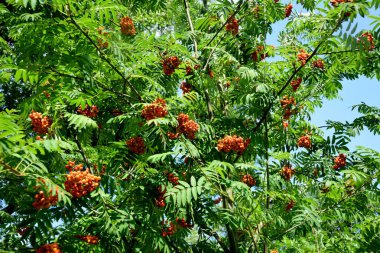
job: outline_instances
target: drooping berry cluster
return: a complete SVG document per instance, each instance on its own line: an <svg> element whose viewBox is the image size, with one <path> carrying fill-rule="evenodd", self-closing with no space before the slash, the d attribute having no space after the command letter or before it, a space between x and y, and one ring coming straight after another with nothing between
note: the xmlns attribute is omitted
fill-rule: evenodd
<svg viewBox="0 0 380 253"><path fill-rule="evenodd" d="M56 205L58 201L58 196L56 191L56 193L53 197L52 195L52 191L50 191L48 195L45 195L44 191L41 190L34 196L35 200L32 205L38 210L42 209L46 209L50 207L50 206L54 206Z"/></svg>
<svg viewBox="0 0 380 253"><path fill-rule="evenodd" d="M166 192L166 189L162 189L162 188L160 185L157 189L157 193L158 195L155 200L155 203L156 207L161 208L166 206L165 199L166 197L164 196Z"/></svg>
<svg viewBox="0 0 380 253"><path fill-rule="evenodd" d="M310 56L310 54L309 54L303 49L301 49L297 55L297 56L298 61L300 61L302 66L305 65L307 60Z"/></svg>
<svg viewBox="0 0 380 253"><path fill-rule="evenodd" d="M315 69L316 68L323 70L324 68L324 61L322 59L318 59L314 61L313 60L312 65Z"/></svg>
<svg viewBox="0 0 380 253"><path fill-rule="evenodd" d="M188 115L181 113L177 116L178 125L177 129L177 133L184 134L186 137L187 138L191 140L195 139L195 135L196 133L199 129L199 125L194 121L190 119Z"/></svg>
<svg viewBox="0 0 380 253"><path fill-rule="evenodd" d="M228 135L218 141L217 147L218 151L227 153L231 151L233 151L239 154L242 154L247 148L251 141L251 139L247 139L245 140L241 137L239 137L235 135L231 136Z"/></svg>
<svg viewBox="0 0 380 253"><path fill-rule="evenodd" d="M179 133L168 132L167 134L168 138L173 140L174 139L178 138L179 134Z"/></svg>
<svg viewBox="0 0 380 253"><path fill-rule="evenodd" d="M177 185L179 184L178 179L179 181L179 177L175 176L175 174L173 173L169 173L167 177L169 182L173 184L173 185Z"/></svg>
<svg viewBox="0 0 380 253"><path fill-rule="evenodd" d="M299 77L296 79L292 80L290 84L294 92L297 91L297 90L299 87L302 81L302 79L303 78Z"/></svg>
<svg viewBox="0 0 380 253"><path fill-rule="evenodd" d="M183 81L180 86L181 91L182 89L183 94L186 94L190 92L191 90L191 84L185 81Z"/></svg>
<svg viewBox="0 0 380 253"><path fill-rule="evenodd" d="M92 245L98 244L99 240L99 237L98 236L88 235L84 236L78 235L73 236L89 244L94 244Z"/></svg>
<svg viewBox="0 0 380 253"><path fill-rule="evenodd" d="M283 177L286 181L289 181L295 173L295 171L296 170L292 169L291 165L285 165L281 170L280 172Z"/></svg>
<svg viewBox="0 0 380 253"><path fill-rule="evenodd" d="M90 193L96 189L99 185L99 182L101 178L90 173L88 168L84 171L70 171L70 173L66 175L65 188L74 198L79 198L84 196Z"/></svg>
<svg viewBox="0 0 380 253"><path fill-rule="evenodd" d="M186 73L187 77L188 75L192 75L193 74L193 70L191 66L189 64L187 65L186 66Z"/></svg>
<svg viewBox="0 0 380 253"><path fill-rule="evenodd" d="M162 232L161 233L163 237L170 236L168 235L173 235L176 231L175 223L174 225L173 222L170 222L168 227L168 221L163 221L162 224L163 225L165 226L162 228Z"/></svg>
<svg viewBox="0 0 380 253"><path fill-rule="evenodd" d="M147 121L150 120L158 118L161 118L166 116L168 112L166 106L166 102L165 100L161 98L157 98L154 102L148 105L144 106L143 110L142 111L141 116L147 120Z"/></svg>
<svg viewBox="0 0 380 253"><path fill-rule="evenodd" d="M187 222L184 218L180 219L179 219L177 216L176 221L180 227L185 228L192 228L193 226L192 224Z"/></svg>
<svg viewBox="0 0 380 253"><path fill-rule="evenodd" d="M135 137L134 137L128 140L126 143L128 147L133 153L138 154L144 154L145 152L145 144L143 138L139 136Z"/></svg>
<svg viewBox="0 0 380 253"><path fill-rule="evenodd" d="M260 45L256 47L256 49L251 55L252 60L255 61L264 60L268 55L268 53L265 53L264 48L264 46Z"/></svg>
<svg viewBox="0 0 380 253"><path fill-rule="evenodd" d="M36 253L60 253L62 252L58 244L57 243L54 243L50 244L46 244L37 249Z"/></svg>
<svg viewBox="0 0 380 253"><path fill-rule="evenodd" d="M285 16L286 18L290 16L292 12L292 8L293 8L292 4L288 4L285 8Z"/></svg>
<svg viewBox="0 0 380 253"><path fill-rule="evenodd" d="M130 17L126 16L120 20L121 32L126 35L132 36L136 35L136 32L133 21Z"/></svg>
<svg viewBox="0 0 380 253"><path fill-rule="evenodd" d="M238 20L233 17L229 17L228 21L226 25L226 30L227 32L231 32L234 36L238 34L239 30L239 20Z"/></svg>
<svg viewBox="0 0 380 253"><path fill-rule="evenodd" d="M168 57L167 57L162 60L163 72L167 75L172 75L179 66L180 65L180 61L178 57L176 56L170 56Z"/></svg>
<svg viewBox="0 0 380 253"><path fill-rule="evenodd" d="M369 51L373 50L375 48L375 44L374 39L372 34L368 32L366 32L361 35L362 36L358 39L358 43L359 42L363 44L365 49Z"/></svg>
<svg viewBox="0 0 380 253"><path fill-rule="evenodd" d="M256 185L256 180L251 176L253 175L247 174L246 174L242 177L241 182L243 183L250 187L254 187L252 186Z"/></svg>
<svg viewBox="0 0 380 253"><path fill-rule="evenodd" d="M101 49L108 48L109 44L107 40L103 40L102 38L98 38L98 47ZM100 27L96 29L100 35L108 36L108 32L104 31L105 27L103 26Z"/></svg>
<svg viewBox="0 0 380 253"><path fill-rule="evenodd" d="M74 171L82 171L83 169L83 164L76 165L75 161L68 161L67 165L65 165L65 167L69 172Z"/></svg>
<svg viewBox="0 0 380 253"><path fill-rule="evenodd" d="M284 96L280 101L281 106L284 110L283 117L286 121L287 120L291 117L290 116L296 113L296 112L295 108L293 111L292 108L294 106L296 106L296 102L293 96L289 98L288 96Z"/></svg>
<svg viewBox="0 0 380 253"><path fill-rule="evenodd" d="M343 154L339 154L334 160L334 164L333 168L336 170L338 170L343 167L346 166L346 156Z"/></svg>
<svg viewBox="0 0 380 253"><path fill-rule="evenodd" d="M301 136L298 140L297 143L298 147L303 147L307 149L311 148L312 146L311 140L309 136L307 135L303 135L305 136Z"/></svg>
<svg viewBox="0 0 380 253"><path fill-rule="evenodd" d="M30 120L31 118L31 123L33 127L33 131L34 131L39 134L45 134L49 131L48 130L52 124L52 120L47 116L44 116L40 113L33 110L32 111L29 115Z"/></svg>
<svg viewBox="0 0 380 253"><path fill-rule="evenodd" d="M285 208L286 211L288 212L293 209L294 206L296 202L294 200L290 200L289 204L288 202Z"/></svg>
<svg viewBox="0 0 380 253"><path fill-rule="evenodd" d="M97 115L99 111L96 105L94 105L90 106L86 104L85 108L82 107L82 105L77 108L77 112L82 115L86 116L90 118L94 118L98 116Z"/></svg>

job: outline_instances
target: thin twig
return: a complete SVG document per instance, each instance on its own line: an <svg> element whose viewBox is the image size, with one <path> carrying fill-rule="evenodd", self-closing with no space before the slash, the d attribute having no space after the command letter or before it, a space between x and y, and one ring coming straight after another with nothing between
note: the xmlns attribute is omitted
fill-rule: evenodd
<svg viewBox="0 0 380 253"><path fill-rule="evenodd" d="M124 75L108 58L105 54L92 39L87 32L85 32L82 28L75 20L71 14L70 5L67 5L68 9L68 15L72 24L83 34L96 49L100 56L116 73L125 81L128 86L138 98L140 102L143 102L142 98L138 91L136 89L131 83Z"/></svg>
<svg viewBox="0 0 380 253"><path fill-rule="evenodd" d="M189 23L190 29L194 37L193 39L194 47L194 54L195 58L198 58L198 45L195 36L195 32L191 17L190 13L190 9L189 5L188 0L184 0L184 3L186 11L187 18Z"/></svg>
<svg viewBox="0 0 380 253"><path fill-rule="evenodd" d="M86 156L80 142L76 133L74 135L75 141L77 145L79 151L82 156L83 159L88 169L90 169L90 165Z"/></svg>
<svg viewBox="0 0 380 253"><path fill-rule="evenodd" d="M288 79L281 89L277 92L276 97L279 97L285 89L286 89L293 79L298 73L317 53L319 49L329 36L331 36L340 25L342 21L342 19L340 19L337 24L334 28L329 34L328 36L324 36L324 37L319 43L308 58L306 59L305 64L303 64L296 69ZM253 131L256 132L262 124L267 117L267 116L271 109L274 104L274 102L273 102L265 109L263 114Z"/></svg>
<svg viewBox="0 0 380 253"><path fill-rule="evenodd" d="M224 23L217 31L211 39L204 47L204 48L209 46L215 39L222 30L223 30L227 23L229 23L234 17L241 9L242 5L244 2L245 1L241 0L240 1L234 13L231 15L230 16Z"/></svg>

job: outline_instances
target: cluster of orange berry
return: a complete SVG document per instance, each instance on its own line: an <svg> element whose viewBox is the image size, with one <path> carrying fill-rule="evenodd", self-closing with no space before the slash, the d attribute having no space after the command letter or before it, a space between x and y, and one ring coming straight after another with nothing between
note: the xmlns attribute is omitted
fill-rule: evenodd
<svg viewBox="0 0 380 253"><path fill-rule="evenodd" d="M180 219L179 219L177 216L176 221L180 227L185 228L192 228L193 226L193 225L187 222L184 218Z"/></svg>
<svg viewBox="0 0 380 253"><path fill-rule="evenodd" d="M132 36L136 35L136 32L133 21L130 17L126 16L120 20L121 31L123 34Z"/></svg>
<svg viewBox="0 0 380 253"><path fill-rule="evenodd" d="M292 8L293 8L292 4L288 4L285 8L285 16L286 18L290 16L292 12Z"/></svg>
<svg viewBox="0 0 380 253"><path fill-rule="evenodd" d="M346 166L346 156L343 154L339 154L334 160L334 164L333 168L336 170L338 170L342 167Z"/></svg>
<svg viewBox="0 0 380 253"><path fill-rule="evenodd" d="M229 17L228 21L226 25L226 30L227 32L231 32L234 36L238 34L239 30L239 20L238 20L233 17Z"/></svg>
<svg viewBox="0 0 380 253"><path fill-rule="evenodd" d="M58 196L56 191L56 195L52 196L52 192L51 190L48 196L45 196L45 195L44 191L40 190L35 196L35 200L32 205L37 209L39 210L42 209L46 209L57 204L58 200Z"/></svg>
<svg viewBox="0 0 380 253"><path fill-rule="evenodd" d="M298 147L303 147L307 149L311 148L312 146L311 140L309 136L307 135L303 135L305 136L301 136L298 140L297 143Z"/></svg>
<svg viewBox="0 0 380 253"><path fill-rule="evenodd" d="M181 91L182 89L183 94L189 93L191 90L191 84L185 81L183 81L180 86Z"/></svg>
<svg viewBox="0 0 380 253"><path fill-rule="evenodd" d="M90 173L88 168L84 171L71 171L66 175L65 188L74 198L79 198L84 196L90 193L96 189L99 185L99 182L101 178Z"/></svg>
<svg viewBox="0 0 380 253"><path fill-rule="evenodd" d="M36 253L60 253L62 252L58 244L57 243L54 243L50 244L46 244L37 249Z"/></svg>
<svg viewBox="0 0 380 253"><path fill-rule="evenodd" d="M295 171L296 170L292 169L291 165L285 165L281 170L280 172L283 177L286 181L289 181L295 173Z"/></svg>
<svg viewBox="0 0 380 253"><path fill-rule="evenodd" d="M293 200L292 200L288 203L287 204L285 208L285 209L288 213L291 209L293 209L294 206L296 202Z"/></svg>
<svg viewBox="0 0 380 253"><path fill-rule="evenodd" d="M195 121L190 119L188 115L181 113L177 116L178 125L176 134L172 133L169 132L168 134L169 138L176 138L180 135L178 134L184 134L186 137L187 138L191 140L195 139L195 135L198 130L199 130L199 126Z"/></svg>
<svg viewBox="0 0 380 253"><path fill-rule="evenodd" d="M98 244L99 241L99 237L98 236L88 235L84 236L78 235L73 236L89 244Z"/></svg>
<svg viewBox="0 0 380 253"><path fill-rule="evenodd" d="M167 75L172 75L179 66L180 65L180 61L178 57L176 56L170 56L168 57L167 57L162 60L163 72Z"/></svg>
<svg viewBox="0 0 380 253"><path fill-rule="evenodd" d="M302 78L300 77L296 78L298 79L292 80L290 84L294 92L297 91L297 90L299 87L302 81Z"/></svg>
<svg viewBox="0 0 380 253"><path fill-rule="evenodd" d="M108 41L104 40L100 38L98 38L98 46L100 49L107 48L109 45ZM100 27L96 29L100 35L108 36L108 32L104 31L105 27L103 26Z"/></svg>
<svg viewBox="0 0 380 253"><path fill-rule="evenodd" d="M265 53L264 50L264 46L260 45L256 47L256 49L251 55L252 60L255 61L264 60L268 55L268 53Z"/></svg>
<svg viewBox="0 0 380 253"><path fill-rule="evenodd" d="M280 101L281 106L284 110L283 118L287 120L289 119L291 115L296 113L296 110L292 110L292 105L295 106L296 106L296 102L293 96L289 98L288 96L284 96Z"/></svg>
<svg viewBox="0 0 380 253"><path fill-rule="evenodd" d="M92 105L90 108L90 106L86 104L85 108L82 107L82 105L78 107L77 112L82 115L86 116L90 118L94 118L98 116L97 115L99 111L96 105Z"/></svg>
<svg viewBox="0 0 380 253"><path fill-rule="evenodd" d="M158 118L161 118L166 116L168 112L166 106L166 102L165 100L161 98L157 98L154 102L148 105L144 106L143 110L142 111L141 116L147 120L147 121L150 120Z"/></svg>
<svg viewBox="0 0 380 253"><path fill-rule="evenodd" d="M143 138L139 136L135 137L134 137L128 140L126 143L128 147L133 153L138 154L144 154L145 152L145 144Z"/></svg>
<svg viewBox="0 0 380 253"><path fill-rule="evenodd" d="M247 174L246 174L242 177L241 182L243 183L250 187L254 187L252 186L256 185L256 180L251 176L253 175Z"/></svg>
<svg viewBox="0 0 380 253"><path fill-rule="evenodd" d="M179 181L179 177L175 176L174 173L169 173L167 177L168 177L168 181L174 185L178 185L179 184L178 179Z"/></svg>
<svg viewBox="0 0 380 253"><path fill-rule="evenodd" d="M164 194L165 196L166 190L165 188L164 191L160 185L157 189L158 196L157 197L155 200L155 204L157 208L158 207L161 208L166 206L165 199Z"/></svg>
<svg viewBox="0 0 380 253"><path fill-rule="evenodd" d="M168 235L172 235L176 232L176 228L174 224L172 223L174 222L170 222L169 226L167 226L168 221L162 221L162 225L164 225L166 226L162 228L162 232L161 233L163 237L170 236Z"/></svg>
<svg viewBox="0 0 380 253"><path fill-rule="evenodd" d="M324 69L324 61L322 59L318 59L312 62L312 66L315 68L318 68L322 70Z"/></svg>
<svg viewBox="0 0 380 253"><path fill-rule="evenodd" d="M305 65L307 60L310 56L310 54L309 54L303 49L301 49L297 55L297 56L298 61L300 61L302 66Z"/></svg>
<svg viewBox="0 0 380 253"><path fill-rule="evenodd" d="M235 151L236 153L241 154L246 150L251 141L251 139L247 139L245 140L241 137L237 137L236 135L230 136L228 135L218 141L217 147L218 151L227 153L231 151Z"/></svg>
<svg viewBox="0 0 380 253"><path fill-rule="evenodd" d="M45 134L47 133L49 128L52 124L52 120L47 116L44 116L40 113L33 110L32 111L29 115L30 120L31 118L31 123L33 127L33 131L37 132L39 134Z"/></svg>
<svg viewBox="0 0 380 253"><path fill-rule="evenodd" d="M361 35L361 36L358 40L358 42L361 42L365 47L365 49L369 50L369 51L374 49L375 47L374 39L372 34L368 32L366 32ZM368 46L369 44L369 48Z"/></svg>

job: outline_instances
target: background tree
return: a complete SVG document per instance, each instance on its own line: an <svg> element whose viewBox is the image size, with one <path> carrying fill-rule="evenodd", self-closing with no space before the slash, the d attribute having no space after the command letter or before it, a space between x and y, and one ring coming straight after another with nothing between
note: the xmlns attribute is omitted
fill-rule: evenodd
<svg viewBox="0 0 380 253"><path fill-rule="evenodd" d="M379 247L379 179L380 153L367 148L347 149L350 139L366 127L375 134L380 134L380 109L364 104L353 106L363 115L352 122L328 122L327 127L334 130L334 136L325 138L322 130L310 123L310 113L322 103L322 98L336 98L344 78L355 79L361 75L379 79L379 16L373 16L374 30L357 31L356 16L368 17L370 11L379 7L380 1L296 1L285 3L275 0L243 1L174 0L64 1L10 0L0 3L1 30L0 44L1 54L0 171L1 210L0 215L0 249L7 252L111 252L375 252ZM272 32L273 24L285 18L288 24L279 37L279 48L266 44L268 34Z"/></svg>

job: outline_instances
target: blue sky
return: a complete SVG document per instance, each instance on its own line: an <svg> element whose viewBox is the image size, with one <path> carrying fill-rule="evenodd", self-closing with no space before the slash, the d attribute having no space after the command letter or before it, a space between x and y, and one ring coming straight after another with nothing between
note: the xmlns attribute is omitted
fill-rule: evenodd
<svg viewBox="0 0 380 253"><path fill-rule="evenodd" d="M380 82L374 79L369 79L365 77L362 77L356 80L343 80L343 89L340 93L340 99L330 100L325 99L322 108L317 108L312 116L311 122L317 126L321 126L325 125L326 120L345 121L351 122L360 115L357 111L351 111L352 106L363 102L371 106L375 106L380 107ZM352 139L352 142L347 146L352 150L357 146L365 146L376 150L380 152L380 136L376 136L372 134L367 130L365 130L358 136ZM284 27L288 20L284 20L273 25L273 33L267 39L267 44L279 45L277 38L279 33ZM370 23L373 22L368 18L360 18L355 19L358 24L357 32L367 29L371 27ZM292 13L306 13L306 10L301 10L300 6L293 3L294 8ZM331 131L326 131L326 136L332 133Z"/></svg>

